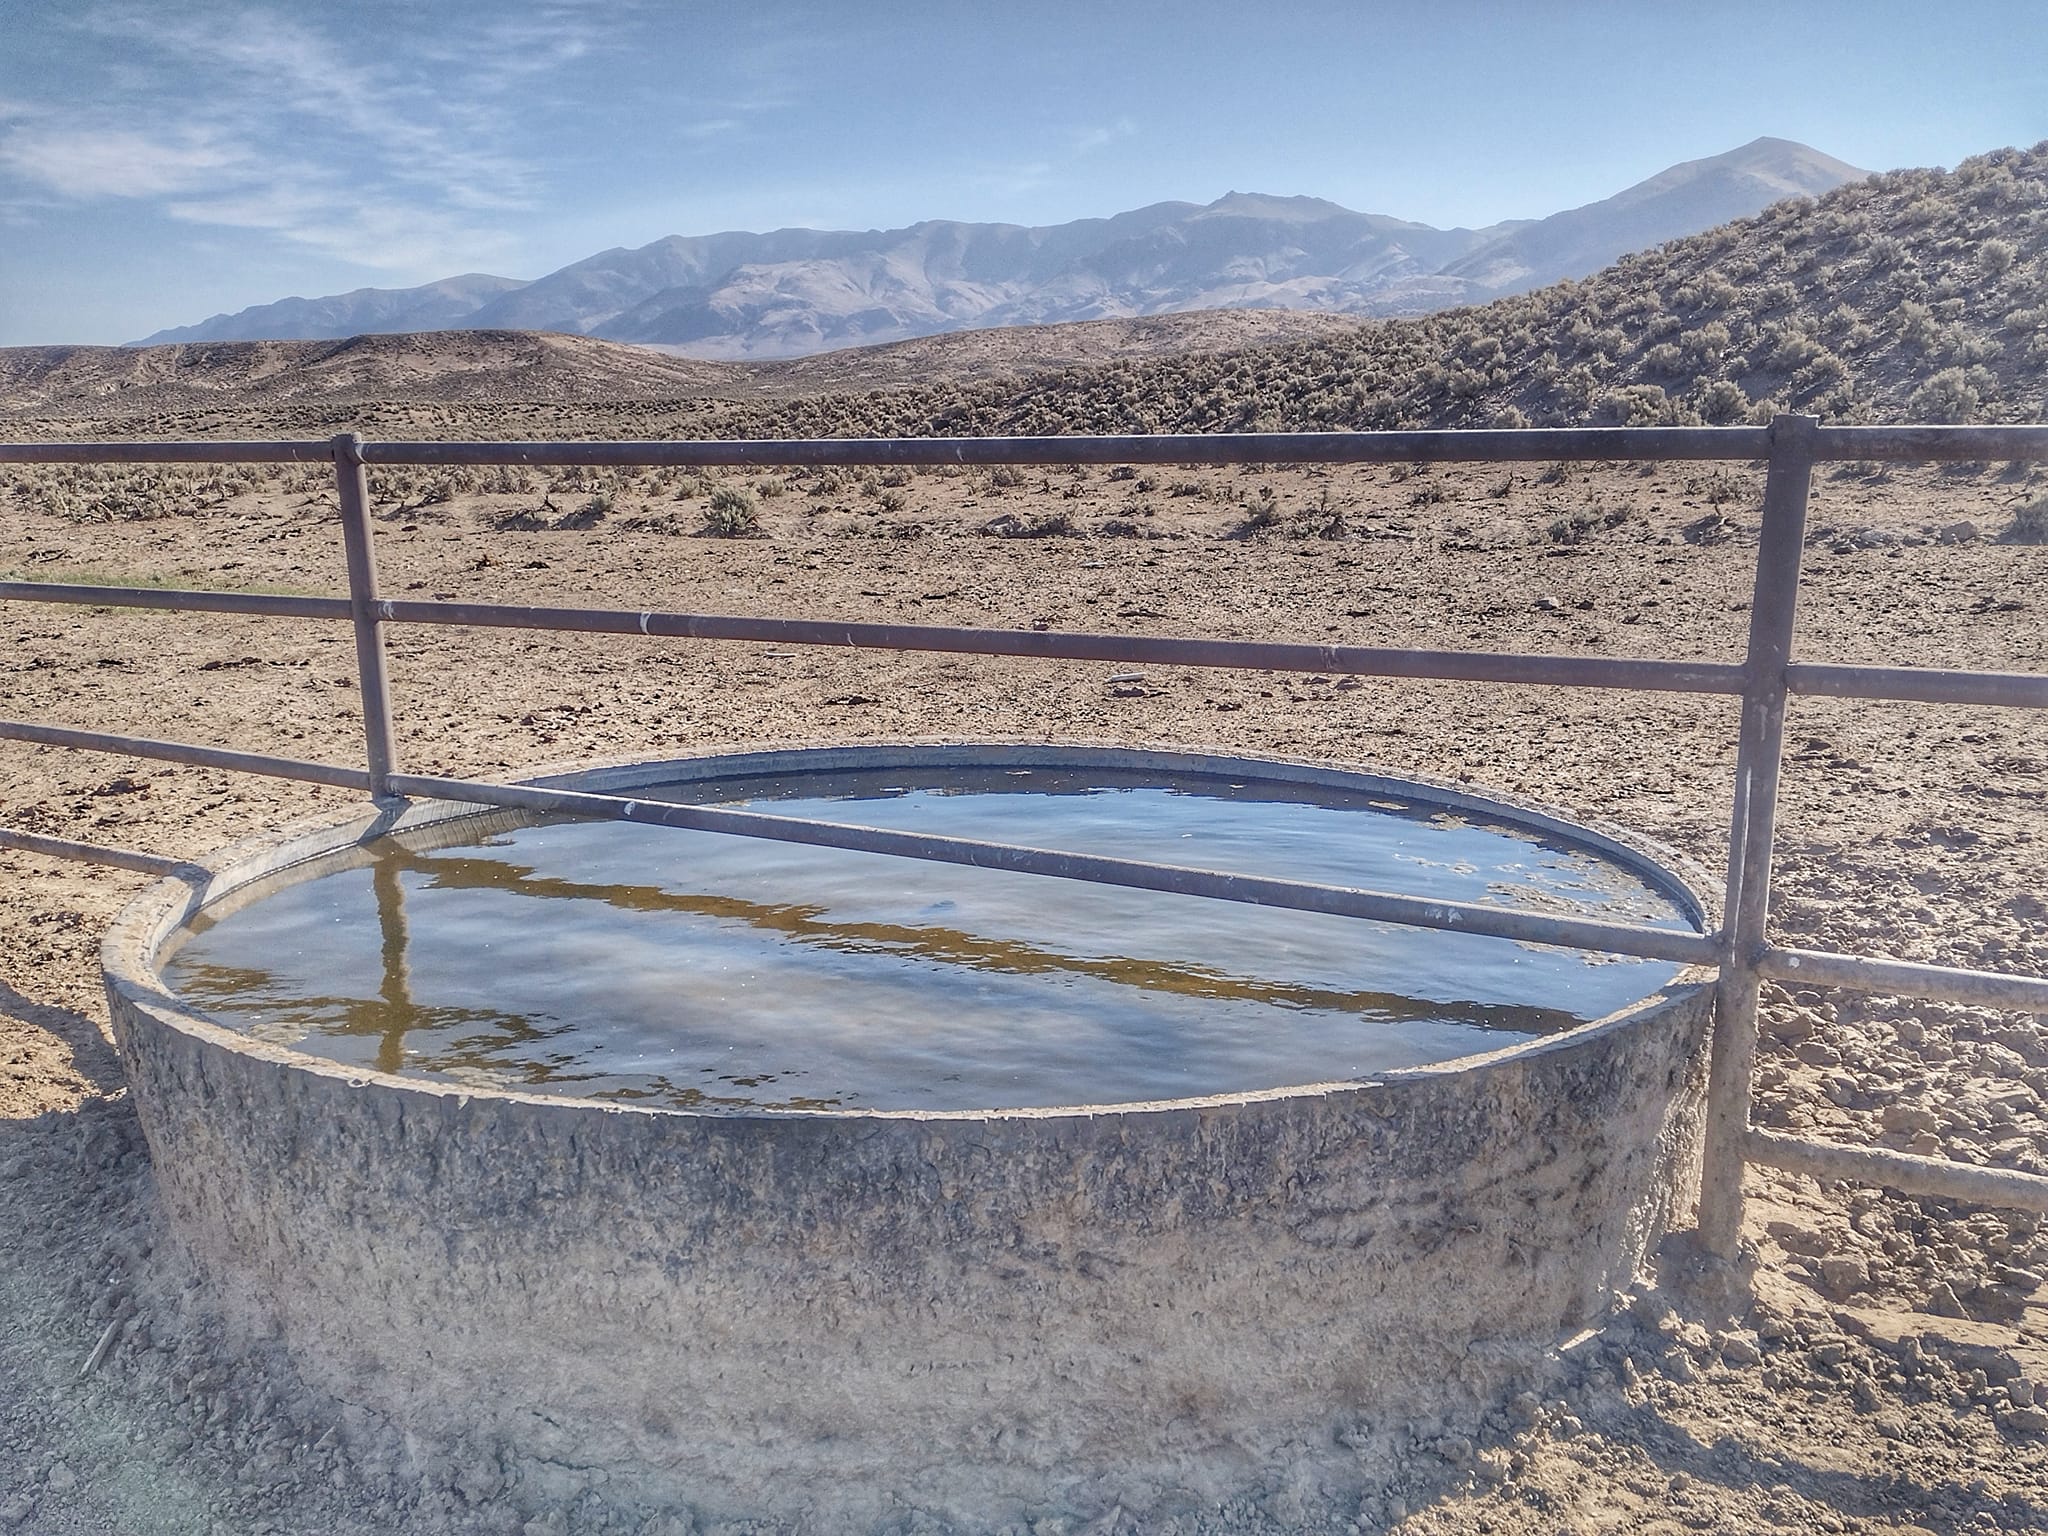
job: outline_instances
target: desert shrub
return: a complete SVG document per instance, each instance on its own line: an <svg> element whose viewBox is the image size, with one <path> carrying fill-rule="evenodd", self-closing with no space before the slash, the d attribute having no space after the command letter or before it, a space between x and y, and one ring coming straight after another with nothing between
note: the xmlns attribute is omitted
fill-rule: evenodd
<svg viewBox="0 0 2048 1536"><path fill-rule="evenodd" d="M1031 538L1067 535L1076 531L1072 518L1063 512L1048 513L1026 518L1012 512L1005 512L981 524L979 531L983 534L1001 538Z"/></svg>
<svg viewBox="0 0 2048 1536"><path fill-rule="evenodd" d="M1821 344L1799 330L1788 330L1780 338L1770 354L1769 363L1772 368L1782 372L1792 372L1805 366L1825 351Z"/></svg>
<svg viewBox="0 0 2048 1536"><path fill-rule="evenodd" d="M1616 528L1630 521L1634 515L1628 507L1605 509L1597 507L1556 519L1547 528L1547 537L1551 543L1575 545L1584 542L1589 535L1598 530Z"/></svg>
<svg viewBox="0 0 2048 1536"><path fill-rule="evenodd" d="M488 493L499 494L522 494L531 490L534 482L531 471L520 465L500 465L487 467L483 472L480 483L480 489Z"/></svg>
<svg viewBox="0 0 2048 1536"><path fill-rule="evenodd" d="M1680 309L1693 312L1711 312L1727 308L1740 297L1740 289L1722 273L1709 272L1692 282L1681 285L1674 295L1675 303Z"/></svg>
<svg viewBox="0 0 2048 1536"><path fill-rule="evenodd" d="M610 494L598 493L588 497L575 508L558 519L555 526L568 530L578 530L591 528L615 512L615 500Z"/></svg>
<svg viewBox="0 0 2048 1536"><path fill-rule="evenodd" d="M1639 426L1654 425L1667 418L1669 402L1665 392L1661 386L1642 384L1606 392L1595 402L1593 415L1596 421L1619 426Z"/></svg>
<svg viewBox="0 0 2048 1536"><path fill-rule="evenodd" d="M1940 332L1927 305L1909 300L1900 305L1897 312L1898 336L1903 345L1922 351L1932 349L1939 337Z"/></svg>
<svg viewBox="0 0 2048 1536"><path fill-rule="evenodd" d="M1749 494L1749 487L1737 474L1725 469L1715 469L1699 476L1688 483L1688 490L1703 497L1711 507L1718 508L1729 503L1743 499Z"/></svg>
<svg viewBox="0 0 2048 1536"><path fill-rule="evenodd" d="M1729 380L1715 380L1708 384L1701 394L1698 408L1703 419L1710 424L1724 425L1738 422L1746 418L1750 408L1750 400L1741 386Z"/></svg>
<svg viewBox="0 0 2048 1536"><path fill-rule="evenodd" d="M788 488L787 483L781 476L766 476L754 482L754 491L763 499L775 499L785 494Z"/></svg>
<svg viewBox="0 0 2048 1536"><path fill-rule="evenodd" d="M758 509L754 495L743 487L720 485L709 495L703 516L706 531L721 537L738 537L755 532L759 525Z"/></svg>
<svg viewBox="0 0 2048 1536"><path fill-rule="evenodd" d="M1802 391L1812 393L1840 383L1848 377L1848 365L1836 355L1822 348L1795 374L1794 383Z"/></svg>
<svg viewBox="0 0 2048 1536"><path fill-rule="evenodd" d="M1688 363L1685 352L1676 344L1666 342L1652 346L1645 351L1642 358L1644 369L1653 373L1668 376L1675 376L1687 371Z"/></svg>
<svg viewBox="0 0 2048 1536"><path fill-rule="evenodd" d="M2007 542L2035 545L2048 544L2048 497L2043 497L2015 509L2010 522L2002 537Z"/></svg>
<svg viewBox="0 0 2048 1536"><path fill-rule="evenodd" d="M1928 422L1950 424L1967 422L1975 416L1981 403L1981 394L1961 367L1952 367L1943 370L1928 379L1915 390L1908 402L1908 413L1911 418Z"/></svg>

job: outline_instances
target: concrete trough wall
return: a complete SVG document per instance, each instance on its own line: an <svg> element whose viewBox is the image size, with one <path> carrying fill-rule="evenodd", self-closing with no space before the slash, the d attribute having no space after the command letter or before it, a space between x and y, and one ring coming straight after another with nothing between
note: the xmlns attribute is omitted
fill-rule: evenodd
<svg viewBox="0 0 2048 1536"><path fill-rule="evenodd" d="M822 1531L868 1530L913 1508L973 1529L1039 1516L1207 1507L1252 1490L1338 1501L1374 1484L1411 1425L1467 1426L1540 1372L1558 1339L1596 1319L1694 1199L1710 991L1689 979L1623 1014L1540 1043L1352 1084L1135 1107L958 1114L855 1112L708 1116L437 1085L370 1074L250 1041L199 1016L164 990L155 957L196 905L232 900L314 853L349 845L370 827L360 820L235 861L202 890L167 881L123 916L105 950L113 1019L172 1228L208 1274L217 1306L249 1338L279 1337L315 1386L391 1414L428 1444L462 1441L579 1469L639 1503L686 1503L712 1516L760 1515ZM1416 784L1300 767L1158 754L1158 766L1196 762L1416 795ZM577 785L615 791L675 777L678 764L579 776ZM791 766L786 753L715 760L724 774ZM1022 747L1011 760L1073 766L1076 752ZM862 749L864 765L932 760L904 749ZM464 813L422 804L400 820L422 828ZM1528 823L1523 811L1453 793L1455 801Z"/></svg>

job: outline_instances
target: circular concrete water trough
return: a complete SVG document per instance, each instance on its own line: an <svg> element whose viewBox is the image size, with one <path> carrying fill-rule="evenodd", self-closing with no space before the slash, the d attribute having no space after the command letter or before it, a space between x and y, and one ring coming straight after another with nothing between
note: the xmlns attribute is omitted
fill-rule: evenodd
<svg viewBox="0 0 2048 1536"><path fill-rule="evenodd" d="M915 1510L970 1530L1041 1518L1212 1508L1250 1493L1335 1510L1376 1484L1413 1433L1464 1429L1541 1372L1560 1340L1594 1321L1693 1202L1710 991L1688 972L1620 1014L1483 1055L1341 1082L1169 1102L968 1112L842 1110L711 1114L571 1099L383 1074L251 1039L180 1001L159 971L195 916L242 905L384 831L453 841L478 808L422 802L381 820L369 813L231 857L202 885L164 881L122 915L104 949L112 1017L172 1230L207 1275L212 1301L239 1336L278 1340L317 1389L387 1413L421 1442L493 1446L512 1465L565 1467L632 1507L690 1506L709 1519L755 1515L817 1531L873 1529ZM1562 837L1652 881L1697 921L1702 905L1664 857L1533 808L1404 779L1272 761L1065 747L844 748L638 764L544 781L617 794L690 777L948 761L1257 776L1364 796L1398 794Z"/></svg>

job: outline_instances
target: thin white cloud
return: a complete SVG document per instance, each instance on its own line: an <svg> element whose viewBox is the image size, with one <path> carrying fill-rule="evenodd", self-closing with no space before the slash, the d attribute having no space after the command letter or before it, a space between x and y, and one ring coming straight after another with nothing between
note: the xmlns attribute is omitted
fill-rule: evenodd
<svg viewBox="0 0 2048 1536"><path fill-rule="evenodd" d="M982 166L967 172L964 183L978 192L1017 197L1055 185L1077 160L1137 132L1136 124L1130 118L1119 118L1107 124L1073 130L1064 136L1064 153L1054 152L1040 158Z"/></svg>
<svg viewBox="0 0 2048 1536"><path fill-rule="evenodd" d="M31 190L74 203L119 199L142 201L183 222L257 230L325 254L392 270L457 261L472 263L514 247L503 218L539 207L546 192L541 168L503 148L521 98L546 74L610 44L602 28L631 4L553 6L466 30L451 24L440 43L414 36L386 54L343 32L347 15L260 8L181 7L173 0L141 12L125 4L84 8L71 20L106 55L105 90L0 101L0 199L20 207Z"/></svg>
<svg viewBox="0 0 2048 1536"><path fill-rule="evenodd" d="M242 150L201 133L187 134L178 142L163 141L137 131L32 121L26 126L9 130L0 141L0 167L30 183L69 199L153 197L196 190L244 174Z"/></svg>
<svg viewBox="0 0 2048 1536"><path fill-rule="evenodd" d="M1071 139L1072 151L1078 155L1089 154L1136 134L1137 126L1129 117L1121 117L1110 123L1076 130Z"/></svg>

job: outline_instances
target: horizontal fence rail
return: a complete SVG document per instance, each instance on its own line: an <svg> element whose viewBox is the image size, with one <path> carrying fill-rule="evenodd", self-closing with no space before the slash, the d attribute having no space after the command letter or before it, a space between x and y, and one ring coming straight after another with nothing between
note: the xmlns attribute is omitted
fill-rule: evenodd
<svg viewBox="0 0 2048 1536"><path fill-rule="evenodd" d="M863 648L1172 666L1721 694L1741 693L1745 674L1738 665L1685 661L1388 648L772 618L655 611L378 599L373 612L387 622L852 648ZM277 598L222 592L0 582L0 599L332 619L352 616L349 601L335 598Z"/></svg>
<svg viewBox="0 0 2048 1536"><path fill-rule="evenodd" d="M1816 1178L1882 1185L1912 1195L1968 1200L1975 1203L2035 1210L2048 1209L2048 1178L2011 1169L1981 1166L1875 1148L1861 1148L1803 1140L1752 1127L1745 1136L1748 1161Z"/></svg>
<svg viewBox="0 0 2048 1536"><path fill-rule="evenodd" d="M363 769L324 764L247 751L0 719L0 738L36 744L149 758L196 766L219 768L367 792L371 786L371 775Z"/></svg>
<svg viewBox="0 0 2048 1536"><path fill-rule="evenodd" d="M1987 1007L2048 1012L2048 980L1920 963L1847 956L1803 949L1774 947L1765 950L1757 962L1762 975L1770 979L1809 986L1831 987Z"/></svg>
<svg viewBox="0 0 2048 1536"><path fill-rule="evenodd" d="M1791 692L1811 696L1906 702L2048 708L2048 675L1895 667L1794 664L1785 668L1785 680Z"/></svg>
<svg viewBox="0 0 2048 1536"><path fill-rule="evenodd" d="M148 588L0 580L0 601L14 601L191 612L212 612L313 619L348 619L353 615L350 601L344 598L246 593L192 589Z"/></svg>
<svg viewBox="0 0 2048 1536"><path fill-rule="evenodd" d="M365 768L1 719L0 739L207 766L384 796L430 795L467 803L758 837L1719 967L1699 1236L1710 1253L1732 1258L1739 1240L1744 1163L1930 1195L2048 1212L2048 1178L1899 1153L1800 1140L1749 1125L1759 987L1766 980L2048 1013L2048 979L1773 946L1765 941L1784 713L1792 697L2048 709L2048 674L1795 662L1790 655L1811 472L1819 462L2048 462L2048 426L1822 426L1810 417L1779 416L1769 426L968 438L551 442L366 442L352 434L314 441L0 444L0 464L330 463L334 470L350 592L328 597L66 583L0 581L0 600L350 622L354 626L367 760ZM1038 659L1720 695L1742 700L1726 913L1714 934L1567 918L1521 910L724 809L401 772L382 656L386 624L417 624L1008 656ZM488 465L677 467L980 466L1489 463L1576 460L1765 462L1767 476L1748 651L1741 663L1476 652L797 619L639 610L385 599L379 595L366 474L371 467ZM194 874L191 866L153 854L0 828L0 847L157 874Z"/></svg>
<svg viewBox="0 0 2048 1536"><path fill-rule="evenodd" d="M1684 930L1566 918L1489 904L1425 899L1365 889L1300 882L800 818L538 787L484 785L456 778L395 773L390 786L398 793L548 813L584 815L657 826L743 836L1244 903L1686 963L1713 964L1720 954L1716 938Z"/></svg>
<svg viewBox="0 0 2048 1536"><path fill-rule="evenodd" d="M182 861L141 851L93 844L0 827L0 848L38 854L43 856L105 865L158 876L169 876L192 867Z"/></svg>
<svg viewBox="0 0 2048 1536"><path fill-rule="evenodd" d="M1538 462L1570 459L1752 461L1770 457L1772 427L1566 428L1425 431L867 439L628 441L362 442L362 460L369 465L573 465L638 467L1144 464ZM1959 426L1816 426L1812 433L1813 461L1935 462L2048 461L2048 425ZM334 461L336 439L196 442L133 441L0 443L0 464L101 463L306 463Z"/></svg>
<svg viewBox="0 0 2048 1536"><path fill-rule="evenodd" d="M675 613L382 600L376 605L380 617L395 622L627 634L707 640L757 641L777 644L1000 655L1024 658L1445 680L1730 694L1741 692L1743 671L1734 665L1653 660L1380 648L1309 644L761 618Z"/></svg>

